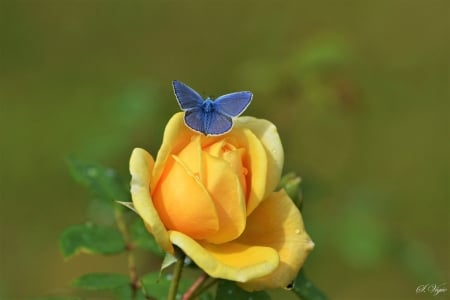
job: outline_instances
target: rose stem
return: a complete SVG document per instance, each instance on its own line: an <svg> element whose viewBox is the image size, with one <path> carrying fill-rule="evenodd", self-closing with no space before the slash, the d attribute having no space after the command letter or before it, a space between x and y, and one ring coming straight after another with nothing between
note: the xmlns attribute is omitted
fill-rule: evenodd
<svg viewBox="0 0 450 300"><path fill-rule="evenodd" d="M183 253L178 258L174 268L172 281L169 289L168 300L175 300L176 298L178 286L183 268L184 264L185 254Z"/></svg>
<svg viewBox="0 0 450 300"><path fill-rule="evenodd" d="M182 300L189 300L197 289L203 284L208 277L209 276L205 273L202 273L192 285L184 294L182 298Z"/></svg>
<svg viewBox="0 0 450 300"><path fill-rule="evenodd" d="M133 292L133 296L140 287L139 280L136 270L135 259L133 254L133 250L134 246L130 239L126 224L122 212L121 207L117 206L115 208L115 216L118 228L126 244L127 257L128 261L128 268L131 285Z"/></svg>
<svg viewBox="0 0 450 300"><path fill-rule="evenodd" d="M202 285L196 290L195 290L191 296L192 300L193 299L197 296L201 294L207 290L218 281L218 278L210 278L209 282L206 283Z"/></svg>

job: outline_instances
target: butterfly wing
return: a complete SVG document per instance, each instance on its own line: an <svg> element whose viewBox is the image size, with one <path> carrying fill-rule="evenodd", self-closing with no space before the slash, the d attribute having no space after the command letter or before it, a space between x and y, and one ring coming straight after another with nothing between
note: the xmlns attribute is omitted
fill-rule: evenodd
<svg viewBox="0 0 450 300"><path fill-rule="evenodd" d="M203 98L194 90L185 84L179 81L175 80L173 82L173 86L174 92L181 109L185 111L201 107L201 106L203 102Z"/></svg>
<svg viewBox="0 0 450 300"><path fill-rule="evenodd" d="M224 95L217 98L214 102L214 106L216 111L220 113L229 117L236 117L243 113L250 103L252 99L252 93L247 91L242 92L237 92Z"/></svg>
<svg viewBox="0 0 450 300"><path fill-rule="evenodd" d="M184 117L185 124L190 128L198 132L200 132L206 135L206 133L204 129L204 119L205 117L202 108L194 108L186 111Z"/></svg>
<svg viewBox="0 0 450 300"><path fill-rule="evenodd" d="M184 119L187 126L195 131L202 133L205 135L219 135L224 134L230 131L233 125L232 118L214 111L205 113L201 108L196 108L186 111L185 114Z"/></svg>
<svg viewBox="0 0 450 300"><path fill-rule="evenodd" d="M214 112L207 113L205 117L207 118L207 122L205 123L204 134L209 135L219 135L224 134L230 131L233 125L232 118L226 115L220 113L216 111L212 111Z"/></svg>
<svg viewBox="0 0 450 300"><path fill-rule="evenodd" d="M224 134L230 131L233 125L233 118L238 116L243 113L250 103L252 98L252 92L239 92L227 94L219 97L213 102L208 102L208 106L212 105L212 110L203 107L205 103L202 97L194 90L180 81L174 80L173 85L174 93L181 108L185 113L184 119L187 126L196 131L208 135L219 135Z"/></svg>

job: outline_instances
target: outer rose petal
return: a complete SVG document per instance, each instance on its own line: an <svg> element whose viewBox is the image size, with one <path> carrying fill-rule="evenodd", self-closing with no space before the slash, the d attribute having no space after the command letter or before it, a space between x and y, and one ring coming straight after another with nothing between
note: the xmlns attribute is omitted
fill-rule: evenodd
<svg viewBox="0 0 450 300"><path fill-rule="evenodd" d="M166 164L167 159L173 154L177 154L181 151L184 146L188 144L192 136L196 134L185 125L183 117L184 113L180 112L175 114L174 114L167 124L165 128L162 144L159 150L157 155L157 159L154 167L153 172L151 184L151 190L153 190L158 182Z"/></svg>
<svg viewBox="0 0 450 300"><path fill-rule="evenodd" d="M302 217L297 208L283 189L282 191L272 193L266 200L262 202L248 218L246 230L243 233L235 242L250 245L257 245L270 247L277 251L280 259L280 263L276 270L268 275L240 284L243 289L250 290L259 290L269 288L285 287L294 279L310 251L313 249L314 245L304 228Z"/></svg>
<svg viewBox="0 0 450 300"><path fill-rule="evenodd" d="M171 243L170 242L168 233L161 220L153 204L150 194L150 180L154 162L152 156L144 150L139 148L135 148L132 153L130 160L130 172L132 177L131 182L131 194L133 203L136 210L154 236L157 242L165 251L173 253L174 251Z"/></svg>
<svg viewBox="0 0 450 300"><path fill-rule="evenodd" d="M269 274L275 270L279 263L278 253L273 249L269 247L257 246L251 246L232 242L219 245L210 244L205 242L201 243L190 238L182 233L174 231L169 232L171 242L179 247L203 270L212 277L226 279L241 282L245 282Z"/></svg>
<svg viewBox="0 0 450 300"><path fill-rule="evenodd" d="M263 119L259 119L252 117L245 116L235 119L235 128L249 128L253 133L262 143L267 153L267 173L268 175L266 183L266 189L265 198L274 191L280 180L282 172L284 160L284 153L280 138L275 125L268 121Z"/></svg>

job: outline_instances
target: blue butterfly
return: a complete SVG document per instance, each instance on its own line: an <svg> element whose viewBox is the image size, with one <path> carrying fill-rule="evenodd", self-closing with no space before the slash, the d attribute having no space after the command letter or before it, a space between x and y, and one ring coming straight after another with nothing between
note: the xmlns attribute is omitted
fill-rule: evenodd
<svg viewBox="0 0 450 300"><path fill-rule="evenodd" d="M233 118L237 117L244 112L249 105L252 99L252 93L247 91L238 92L222 95L213 101L209 97L204 99L194 90L180 81L174 80L173 85L174 92L181 109L185 112L184 119L186 125L193 130L208 135L221 135L231 131L233 124Z"/></svg>

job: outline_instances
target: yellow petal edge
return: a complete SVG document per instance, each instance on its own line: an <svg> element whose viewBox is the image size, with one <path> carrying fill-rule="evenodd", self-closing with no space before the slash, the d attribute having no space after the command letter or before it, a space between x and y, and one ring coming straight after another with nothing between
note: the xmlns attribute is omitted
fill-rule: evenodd
<svg viewBox="0 0 450 300"><path fill-rule="evenodd" d="M154 206L150 194L150 184L151 176L154 164L154 161L151 155L143 149L139 148L135 148L132 153L130 160L131 188L131 193L132 199L135 209L151 232L162 249L167 252L174 253L174 250L169 239L169 235Z"/></svg>
<svg viewBox="0 0 450 300"><path fill-rule="evenodd" d="M248 128L262 144L266 152L267 168L266 172L267 176L265 184L265 190L264 199L274 191L280 180L284 162L284 153L282 145L276 126L268 120L255 118L248 116L243 116L236 119L236 128ZM250 207L250 212L252 212L257 205Z"/></svg>
<svg viewBox="0 0 450 300"><path fill-rule="evenodd" d="M247 225L246 229L243 233L235 242L245 244L269 247L275 250L279 254L280 263L276 270L265 276L251 280L245 283L240 284L241 287L248 291L256 290L285 287L294 280L297 274L307 257L314 247L313 243L305 230L301 214L284 190L273 193L257 207L247 220Z"/></svg>
<svg viewBox="0 0 450 300"><path fill-rule="evenodd" d="M212 277L225 279L240 282L244 282L267 275L274 271L279 266L279 260L277 252L273 249L269 247L259 246L252 246L231 242L219 245L196 241L180 232L170 231L170 240L181 249L203 270Z"/></svg>
<svg viewBox="0 0 450 300"><path fill-rule="evenodd" d="M183 115L184 117L184 112L180 112L173 115L168 122L165 128L163 136L163 140L160 148L157 155L157 160L155 166L153 170L153 179L151 183L151 188L154 189L158 182L165 167L167 161L172 154L178 154L182 149L186 145L187 145L193 135L192 131L185 126Z"/></svg>

